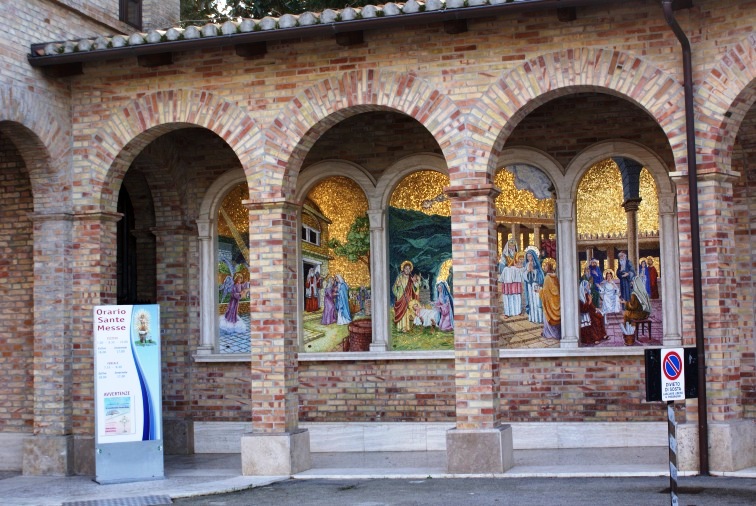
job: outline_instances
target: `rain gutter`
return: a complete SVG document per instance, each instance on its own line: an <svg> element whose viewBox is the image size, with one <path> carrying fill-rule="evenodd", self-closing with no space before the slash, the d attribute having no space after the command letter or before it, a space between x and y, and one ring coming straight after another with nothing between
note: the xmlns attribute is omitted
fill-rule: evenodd
<svg viewBox="0 0 756 506"><path fill-rule="evenodd" d="M690 218L692 258L693 292L696 348L697 352L698 394L698 422L699 474L709 476L708 433L706 381L705 354L703 320L702 288L698 195L696 152L691 49L690 42L674 16L673 0L661 0L666 21L676 36L682 48L682 59L684 79L684 94L686 129Z"/></svg>

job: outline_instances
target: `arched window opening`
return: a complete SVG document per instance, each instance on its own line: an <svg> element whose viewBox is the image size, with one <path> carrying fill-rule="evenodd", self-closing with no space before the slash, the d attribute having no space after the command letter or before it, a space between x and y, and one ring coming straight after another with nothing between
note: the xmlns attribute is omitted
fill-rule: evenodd
<svg viewBox="0 0 756 506"><path fill-rule="evenodd" d="M306 198L301 211L302 234L301 238L303 294L302 328L303 332L303 352L369 351L372 309L370 258L370 229L367 215L368 203L366 195L356 182L346 177L336 176L325 178L312 188Z"/></svg>
<svg viewBox="0 0 756 506"><path fill-rule="evenodd" d="M610 158L597 163L588 169L579 183L576 202L577 230L577 243L580 278L578 289L580 320L580 346L662 345L662 310L660 283L659 216L657 190L653 177L641 164L626 158Z"/></svg>
<svg viewBox="0 0 756 506"><path fill-rule="evenodd" d="M421 170L404 177L393 191L389 205L389 251L388 274L390 285L389 305L391 344L393 350L433 350L454 348L453 275L451 239L451 207L443 189L450 185L448 176L432 170Z"/></svg>
<svg viewBox="0 0 756 506"><path fill-rule="evenodd" d="M513 164L496 171L494 182L501 192L495 201L498 244L500 258L498 268L498 282L503 308L500 342L503 348L558 347L561 336L560 296L558 283L554 191L553 183L542 170L527 164Z"/></svg>

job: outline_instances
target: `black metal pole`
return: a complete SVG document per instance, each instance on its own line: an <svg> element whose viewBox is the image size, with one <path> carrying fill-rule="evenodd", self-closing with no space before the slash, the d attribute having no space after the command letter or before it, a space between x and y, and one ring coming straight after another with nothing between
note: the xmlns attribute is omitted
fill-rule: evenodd
<svg viewBox="0 0 756 506"><path fill-rule="evenodd" d="M693 290L696 348L698 356L698 429L699 451L699 474L709 475L707 405L702 296L699 216L695 135L691 49L689 41L675 18L673 11L673 0L661 0L666 21L675 34L682 47L682 58L684 77L684 92L687 150L689 197L692 258Z"/></svg>

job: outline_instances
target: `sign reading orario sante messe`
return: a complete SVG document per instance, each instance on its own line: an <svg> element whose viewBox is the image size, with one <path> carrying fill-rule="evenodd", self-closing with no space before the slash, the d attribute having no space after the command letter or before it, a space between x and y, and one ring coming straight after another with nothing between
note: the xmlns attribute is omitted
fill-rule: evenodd
<svg viewBox="0 0 756 506"><path fill-rule="evenodd" d="M163 478L160 328L160 314L158 305L116 305L94 307L95 401L96 437L96 482L109 483Z"/></svg>

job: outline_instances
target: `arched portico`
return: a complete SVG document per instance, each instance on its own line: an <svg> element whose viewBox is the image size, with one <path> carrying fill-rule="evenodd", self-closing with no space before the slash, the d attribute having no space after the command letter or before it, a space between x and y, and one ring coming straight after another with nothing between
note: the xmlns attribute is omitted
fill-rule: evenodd
<svg viewBox="0 0 756 506"><path fill-rule="evenodd" d="M521 120L536 108L553 99L582 91L603 92L631 101L652 116L667 135L676 159L685 158L684 131L678 127L684 116L683 88L678 82L649 61L626 52L603 48L575 48L546 54L533 58L506 72L486 91L469 118L475 118L475 124L486 125L481 131L486 132L486 143L490 145L490 153L496 153L501 150L509 135ZM496 170L494 158L488 163L490 170ZM659 90L654 93L647 93L649 89Z"/></svg>

